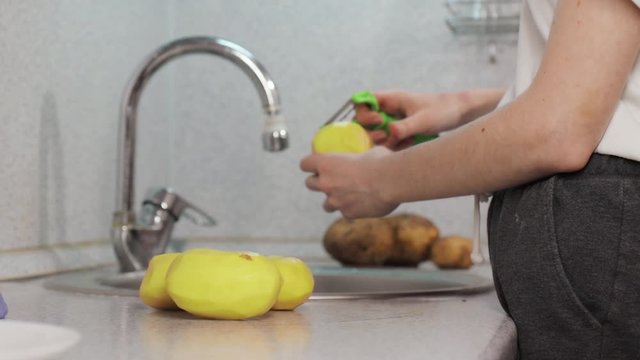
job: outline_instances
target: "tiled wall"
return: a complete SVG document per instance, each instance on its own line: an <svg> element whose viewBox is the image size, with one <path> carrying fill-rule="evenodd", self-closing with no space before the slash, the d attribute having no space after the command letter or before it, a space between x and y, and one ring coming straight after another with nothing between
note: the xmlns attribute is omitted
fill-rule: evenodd
<svg viewBox="0 0 640 360"><path fill-rule="evenodd" d="M33 274L108 261L113 257L107 243L96 241L107 237L114 204L114 163L116 155L116 137L120 98L124 85L133 69L151 47L171 37L166 21L168 8L157 8L157 1L44 0L40 1L2 0L0 6L0 197L3 206L0 215L0 278L23 274ZM167 124L167 87L161 81L150 88L143 116ZM167 136L164 130L157 136Z"/></svg>
<svg viewBox="0 0 640 360"><path fill-rule="evenodd" d="M263 118L259 99L248 78L229 62L209 56L193 56L170 63L151 81L142 99L139 126L136 193L139 200L149 185L169 185L210 213L219 221L216 228L198 229L181 221L176 230L177 236L256 237L316 240L336 215L321 211L322 196L304 189L304 175L298 169L299 160L308 152L310 140L316 128L342 104L352 92L363 89L405 88L414 90L437 91L507 84L514 68L513 45L499 44L498 64L488 64L485 48L472 39L454 38L444 23L446 11L441 1L276 1L78 0L2 0L0 9L0 200L3 204L0 219L0 279L78 267L114 260L107 239L115 198L116 135L122 89L134 69L152 49L176 37L192 35L214 35L232 40L251 50L269 71L280 89L284 114L291 133L291 148L282 153L263 153L260 142ZM403 206L398 210L415 211L433 218L445 233L471 234L471 198L458 198Z"/></svg>

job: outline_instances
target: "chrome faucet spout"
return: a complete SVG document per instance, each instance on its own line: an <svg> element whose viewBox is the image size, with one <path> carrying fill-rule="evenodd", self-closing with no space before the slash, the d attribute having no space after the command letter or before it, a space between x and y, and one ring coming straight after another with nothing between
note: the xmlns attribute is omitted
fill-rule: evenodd
<svg viewBox="0 0 640 360"><path fill-rule="evenodd" d="M237 65L252 81L258 91L266 117L265 126L262 138L264 149L270 151L280 151L288 147L288 133L280 114L280 97L275 85L267 71L248 50L230 41L215 37L188 37L173 41L159 48L147 57L126 87L122 104L118 152L118 171L116 189L116 210L113 217L112 238L121 271L143 270L152 256L165 250L169 235L173 227L173 222L178 218L174 216L159 216L168 219L160 225L156 224L151 228L137 223L133 205L134 197L136 130L137 126L137 109L142 92L153 74L169 61L188 54L199 53L211 54L228 60Z"/></svg>

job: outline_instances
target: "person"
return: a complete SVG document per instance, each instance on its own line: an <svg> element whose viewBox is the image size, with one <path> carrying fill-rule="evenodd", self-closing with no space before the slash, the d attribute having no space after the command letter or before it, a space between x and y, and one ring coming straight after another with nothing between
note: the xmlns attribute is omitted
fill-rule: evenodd
<svg viewBox="0 0 640 360"><path fill-rule="evenodd" d="M489 247L495 285L501 304L514 321L518 334L518 351L521 359L640 359L640 60L640 0L523 0L515 81L511 89L483 89L447 94L376 92L382 110L405 119L392 124L390 135L372 131L371 138L379 145L362 154L311 154L301 159L300 168L307 173L306 187L326 194L325 211L339 211L347 218L383 216L393 211L400 203L485 193L493 194L488 216ZM413 134L435 133L450 130L434 141L405 147ZM355 118L364 125L379 123L379 115L359 106Z"/></svg>

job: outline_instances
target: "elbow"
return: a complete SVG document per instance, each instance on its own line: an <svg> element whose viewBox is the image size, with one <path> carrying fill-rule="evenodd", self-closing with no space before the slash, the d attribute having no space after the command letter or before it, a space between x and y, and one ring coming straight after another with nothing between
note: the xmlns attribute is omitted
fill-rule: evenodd
<svg viewBox="0 0 640 360"><path fill-rule="evenodd" d="M618 105L622 90L609 83L600 84L595 82L573 78L558 78L547 74L543 71L537 75L527 91L519 97L524 110L523 117L528 120L524 126L528 133L527 145L533 150L533 163L538 175L549 175L580 171L587 165L601 140ZM563 73L557 70L558 75Z"/></svg>
<svg viewBox="0 0 640 360"><path fill-rule="evenodd" d="M554 154L549 154L548 158L550 159L549 166L552 173L568 173L580 171L586 166L589 161L594 150L594 147L587 146L586 144L572 142L568 142L557 146L552 146L551 148Z"/></svg>
<svg viewBox="0 0 640 360"><path fill-rule="evenodd" d="M529 123L533 127L528 129L530 136L529 141L530 149L534 149L534 162L540 172L549 175L560 173L569 173L582 170L590 160L604 133L613 114L614 109L610 104L595 100L591 97L571 101L553 102L544 106L536 106L543 111L536 114L541 120ZM532 91L531 98L536 99Z"/></svg>
<svg viewBox="0 0 640 360"><path fill-rule="evenodd" d="M541 166L544 167L549 174L577 172L581 170L587 165L599 142L603 131L598 131L592 127L585 127L583 122L559 122L548 128L547 139L539 150Z"/></svg>

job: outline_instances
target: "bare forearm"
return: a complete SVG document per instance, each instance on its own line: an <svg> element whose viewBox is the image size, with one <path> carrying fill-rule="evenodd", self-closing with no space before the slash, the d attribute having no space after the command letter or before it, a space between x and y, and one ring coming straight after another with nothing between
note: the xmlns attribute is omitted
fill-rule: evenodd
<svg viewBox="0 0 640 360"><path fill-rule="evenodd" d="M536 123L536 121L523 121L529 117L536 117L535 113L525 111L524 98L520 103L516 103L458 129L437 140L397 152L386 158L379 172L386 174L382 181L388 183L380 187L389 192L384 196L392 202L401 202L432 199L494 191L530 181L559 171L561 166L545 156L547 152L545 140L546 136L544 127L522 125Z"/></svg>
<svg viewBox="0 0 640 360"><path fill-rule="evenodd" d="M495 109L506 92L506 88L482 88L480 89L476 89L464 91L456 94L462 106L461 122L460 125L463 125L480 117L489 113Z"/></svg>
<svg viewBox="0 0 640 360"><path fill-rule="evenodd" d="M380 146L362 154L312 154L301 160L301 169L312 174L305 180L308 188L326 193L327 198L323 206L328 211L340 210L348 218L384 215L396 208L399 203L495 191L532 181L552 174L579 170L586 164L602 137L617 106L640 51L640 10L628 0L591 1L559 0L544 57L534 80L527 90L508 105L443 135L438 139L395 152ZM445 98L435 99L436 105L448 100L446 111L434 112L427 107L421 111L420 97L390 96L397 101L395 109L409 109L410 105L416 105L416 112L408 111L408 117L392 125L407 123L415 126L405 130L403 135L452 129L464 118L468 120L495 107L503 92L497 90L471 95L465 107L448 94ZM444 118L446 126L429 123ZM421 100L434 101L433 95ZM403 107L402 100L412 100ZM406 137L394 134L399 140ZM393 109L392 104L384 104Z"/></svg>
<svg viewBox="0 0 640 360"><path fill-rule="evenodd" d="M510 104L439 139L388 156L380 170L387 172L384 198L391 202L398 202L437 198L493 191L532 181L555 173L577 171L584 166L600 141L614 112L640 51L640 12L632 3L623 1L591 2L581 3L571 0L560 1L544 59L536 77L529 89ZM618 29L611 33L602 29Z"/></svg>

